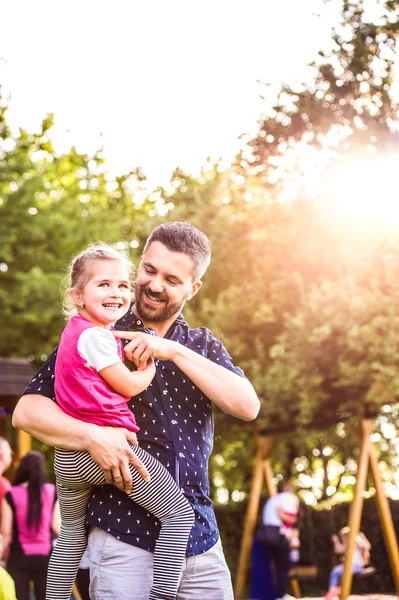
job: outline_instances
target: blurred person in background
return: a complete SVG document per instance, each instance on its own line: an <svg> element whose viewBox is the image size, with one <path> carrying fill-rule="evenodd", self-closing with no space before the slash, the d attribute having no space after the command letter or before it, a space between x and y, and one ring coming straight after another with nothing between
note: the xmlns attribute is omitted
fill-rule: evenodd
<svg viewBox="0 0 399 600"><path fill-rule="evenodd" d="M13 580L9 573L0 565L0 600L17 600L16 595L15 589L15 585ZM3 543L0 535L0 556L3 552Z"/></svg>
<svg viewBox="0 0 399 600"><path fill-rule="evenodd" d="M0 436L0 528L1 526L1 507L3 499L7 491L10 489L11 485L10 481L5 477L4 478L3 473L7 471L11 465L12 461L12 451L10 445L6 439ZM3 547L0 556L7 556L8 547ZM0 560L0 565L4 567L5 565L5 559Z"/></svg>
<svg viewBox="0 0 399 600"><path fill-rule="evenodd" d="M14 483L3 499L1 510L2 514L1 533L5 549L10 543L10 549L7 561L7 570L14 580L18 600L30 600L30 581L34 584L35 600L45 600L45 594L47 571L52 545L52 532L57 538L60 528L60 516L55 486L45 482L45 456L38 452L33 451L27 453L21 460L15 474Z"/></svg>
<svg viewBox="0 0 399 600"><path fill-rule="evenodd" d="M5 471L7 471L11 465L12 461L12 451L10 445L6 439L0 436L0 505L7 491L10 489L11 485L10 481L3 475ZM0 524L1 522L1 512L0 514Z"/></svg>
<svg viewBox="0 0 399 600"><path fill-rule="evenodd" d="M347 538L351 528L346 526L340 530L338 536L333 534L332 539L335 552L341 560L331 571L329 583L329 589L326 595L324 596L325 600L334 600L338 599L341 592L340 582L344 569L344 560L347 544ZM370 562L370 555L371 545L364 533L360 531L355 538L355 547L352 562L352 574L360 573L365 566Z"/></svg>
<svg viewBox="0 0 399 600"><path fill-rule="evenodd" d="M289 573L291 566L291 555L290 541L293 536L291 531L296 528L299 509L299 498L295 495L293 486L287 481L283 480L279 482L277 494L269 498L265 504L263 511L263 524L277 528L279 531L279 538L276 544L270 545L269 550L272 556L275 568L276 590L277 600L290 600L294 598L287 593L289 578Z"/></svg>
<svg viewBox="0 0 399 600"><path fill-rule="evenodd" d="M10 489L11 485L8 479L3 476L3 473L8 470L11 465L12 461L12 451L9 442L4 438L0 436L0 500L3 500L5 493Z"/></svg>

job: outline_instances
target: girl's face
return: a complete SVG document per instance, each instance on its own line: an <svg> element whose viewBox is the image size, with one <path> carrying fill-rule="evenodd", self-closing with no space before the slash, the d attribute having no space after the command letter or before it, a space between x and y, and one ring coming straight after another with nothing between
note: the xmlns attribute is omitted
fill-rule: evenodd
<svg viewBox="0 0 399 600"><path fill-rule="evenodd" d="M79 314L98 326L109 329L111 325L123 316L127 311L131 302L131 294L128 267L120 260L95 260L90 263L89 267L91 271L91 278L86 284L82 291L71 289L72 298L78 309Z"/></svg>

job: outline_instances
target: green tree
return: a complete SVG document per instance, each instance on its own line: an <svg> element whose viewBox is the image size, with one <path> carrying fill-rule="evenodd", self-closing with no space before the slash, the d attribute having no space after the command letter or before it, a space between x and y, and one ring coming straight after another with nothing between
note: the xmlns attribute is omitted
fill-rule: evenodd
<svg viewBox="0 0 399 600"><path fill-rule="evenodd" d="M396 149L398 142L397 123L398 107L392 87L395 65L395 50L399 25L399 5L398 1L373 3L375 22L369 20L363 0L343 1L340 23L334 24L330 48L321 52L309 68L311 75L307 81L298 81L275 91L273 105L266 106L266 118L260 121L259 132L249 143L251 153L248 160L241 156L241 167L256 173L263 185L274 187L279 179L292 173L301 184L301 176L305 174L303 165L297 153L299 144L318 151L330 150L326 157L338 159L384 155ZM273 99L273 91L268 88Z"/></svg>
<svg viewBox="0 0 399 600"><path fill-rule="evenodd" d="M22 129L15 135L9 129L6 118L7 106L0 98L0 238L2 242L0 250L0 307L3 319L0 354L6 356L33 357L37 360L50 352L57 342L63 326L60 304L60 285L65 268L72 256L89 243L100 239L109 243L118 243L133 255L140 243L136 233L145 234L150 211L154 209L153 202L142 198L143 177L138 169L118 178L111 178L105 171L100 151L93 156L79 154L74 147L66 154L56 155L50 140L52 116L44 118L39 133L31 134Z"/></svg>

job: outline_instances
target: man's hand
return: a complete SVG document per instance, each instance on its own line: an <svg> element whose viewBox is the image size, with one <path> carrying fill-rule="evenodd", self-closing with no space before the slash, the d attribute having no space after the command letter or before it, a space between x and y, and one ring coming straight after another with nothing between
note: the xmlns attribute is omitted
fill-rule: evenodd
<svg viewBox="0 0 399 600"><path fill-rule="evenodd" d="M173 353L177 343L173 341L163 338L140 332L113 331L114 335L119 338L130 340L124 349L126 357L135 364L138 370L143 370L146 366L147 361L151 358L162 360L173 360Z"/></svg>
<svg viewBox="0 0 399 600"><path fill-rule="evenodd" d="M137 445L137 439L136 434L124 428L93 426L93 433L90 437L87 446L87 450L95 461L103 471L107 483L112 484L128 494L132 492L133 487L129 464L134 467L145 481L150 482L150 476L147 470L143 464L132 451L128 444Z"/></svg>

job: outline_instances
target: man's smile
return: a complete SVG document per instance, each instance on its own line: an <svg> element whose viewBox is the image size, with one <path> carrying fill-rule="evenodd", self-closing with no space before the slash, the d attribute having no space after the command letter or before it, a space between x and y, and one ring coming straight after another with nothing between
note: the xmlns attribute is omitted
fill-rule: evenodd
<svg viewBox="0 0 399 600"><path fill-rule="evenodd" d="M148 300L152 303L159 304L166 302L166 299L161 298L157 295L152 294L149 290L144 290L144 293L147 299Z"/></svg>

